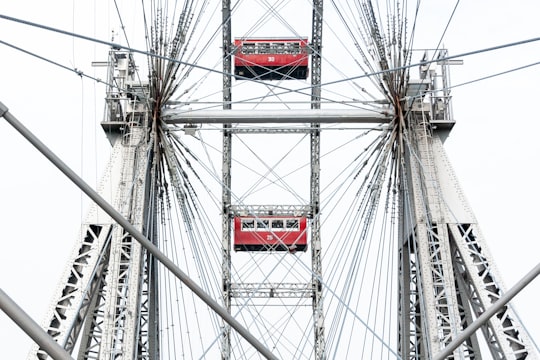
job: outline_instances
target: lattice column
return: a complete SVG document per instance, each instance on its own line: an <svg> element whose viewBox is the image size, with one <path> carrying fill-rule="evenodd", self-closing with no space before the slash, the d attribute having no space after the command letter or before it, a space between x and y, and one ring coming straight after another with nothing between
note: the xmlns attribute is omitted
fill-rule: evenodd
<svg viewBox="0 0 540 360"><path fill-rule="evenodd" d="M422 342L422 324L420 316L420 292L418 278L417 260L414 249L415 245L413 237L409 237L404 241L399 250L399 266L398 270L399 280L399 294L398 313L400 316L398 333L399 337L398 348L398 353L405 359L416 359L421 358L422 350L421 346Z"/></svg>
<svg viewBox="0 0 540 360"><path fill-rule="evenodd" d="M405 359L429 358L437 354L460 332L469 325L498 299L504 291L493 261L478 228L476 220L465 198L445 153L442 141L448 134L448 128L436 127L441 124L421 99L410 108L409 144L411 150L406 160L405 171L406 175L403 179L400 260L399 351ZM493 359L536 359L530 340L510 307L506 306L481 328L485 341ZM475 334L454 351L453 358L468 359L482 359L481 344Z"/></svg>
<svg viewBox="0 0 540 360"><path fill-rule="evenodd" d="M231 310L231 230L231 219L230 215L231 197L231 170L232 148L232 134L230 130L231 124L223 124L223 131L222 173L222 274L223 304L230 314ZM222 34L223 52L222 56L223 60L223 110L230 110L232 106L231 102L232 98L231 84L232 80L232 49L231 26L231 4L230 0L222 0ZM227 323L223 322L222 350L222 359L229 359L231 354L231 328Z"/></svg>
<svg viewBox="0 0 540 360"><path fill-rule="evenodd" d="M403 284L404 288L409 286L420 292L419 304L403 304L412 323L408 325L414 328L415 332L408 336L410 342L421 341L421 345L415 344L408 346L415 354L419 351L423 354L436 354L447 345L461 328L457 295L450 255L450 246L448 232L443 220L440 193L438 185L438 177L432 153L431 132L423 114L417 117L410 115L409 119L411 125L409 154L406 158L406 171L408 175L407 191L412 209L404 209L411 222L408 226L408 230L401 234L407 238L401 252L412 252L415 260L416 271L415 284ZM455 356L464 356L461 348L454 353ZM420 317L416 312L420 308Z"/></svg>
<svg viewBox="0 0 540 360"><path fill-rule="evenodd" d="M504 287L494 261L479 228L476 220L466 199L444 150L441 137L433 136L433 151L438 168L442 196L446 201L445 216L447 225L449 230L452 249L452 259L455 275L461 290L460 290L469 323L497 301L504 292ZM510 306L505 306L501 311L482 327L482 332L493 359L536 359L535 353L532 347L532 343L516 315Z"/></svg>
<svg viewBox="0 0 540 360"><path fill-rule="evenodd" d="M113 235L110 258L106 280L107 288L103 322L104 330L100 344L99 358L108 358L112 356L121 356L125 358L134 358L139 355L136 350L138 336L141 293L141 278L144 265L142 246L121 228L117 227ZM132 127L130 134L126 135L125 153L121 195L119 209L123 215L142 231L145 188L147 168L145 130L140 127Z"/></svg>
<svg viewBox="0 0 540 360"><path fill-rule="evenodd" d="M311 142L311 187L310 204L312 208L311 239L312 269L313 303L313 319L314 325L315 359L325 359L325 337L323 297L322 286L322 270L320 226L320 124L312 123ZM312 29L311 82L312 87L311 104L311 109L320 109L321 91L322 38L323 20L323 0L313 0Z"/></svg>

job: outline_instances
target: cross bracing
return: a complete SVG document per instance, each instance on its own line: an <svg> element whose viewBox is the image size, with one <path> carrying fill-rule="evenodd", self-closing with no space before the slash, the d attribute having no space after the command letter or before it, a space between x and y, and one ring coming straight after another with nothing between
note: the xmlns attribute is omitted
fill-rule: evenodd
<svg viewBox="0 0 540 360"><path fill-rule="evenodd" d="M265 159L261 154L260 150L252 151L254 158L261 162L262 166L256 169L253 159L239 162L235 151L241 147L247 149L246 153L257 145L273 144L255 137L251 139L240 131L232 130L235 126L234 118L230 118L231 130L221 129L226 138L230 140L222 151L223 163L230 162L232 171L223 177L220 184L223 191L221 204L219 194L214 191L208 181L201 180L203 192L208 191L209 199L203 202L194 200L194 196L201 196L194 183L204 178L200 175L206 172L213 182L219 179L219 168L212 164L203 164L204 151L213 151L207 140L209 136L205 132L204 126L184 130L185 135L194 134L193 139L182 134L177 128L153 128L150 132L147 152L157 154L163 154L165 160L152 170L157 177L151 179L159 184L158 189L174 188L176 193L161 192L155 204L148 207L167 220L173 218L170 205L175 201L179 206L179 218L184 219L179 232L186 234L186 241L193 241L193 245L204 244L202 234L205 228L195 224L204 219L200 210L212 203L216 204L221 214L227 214L220 204L249 208L255 204L268 204L268 198L263 202L256 197L267 189L271 189L273 195L283 192L288 194L282 199L269 199L277 201L277 205L288 204L298 201L298 207L306 206L314 214L310 214L315 221L320 222L320 230L324 232L324 225L327 214L336 213L345 209L354 210L355 216L342 213L332 221L341 225L321 236L321 240L327 239L327 245L313 248L318 255L312 256L311 267L317 269L320 264L318 256L328 256L328 263L322 261L323 269L329 268L328 273L321 271L310 271L310 261L301 258L301 253L287 256L254 254L248 255L255 264L275 262L270 268L275 269L282 265L289 269L294 269L294 277L299 280L304 280L315 285L312 289L326 293L324 302L314 301L324 307L324 312L313 313L321 320L314 324L308 324L309 331L300 332L299 338L305 339L303 345L272 336L272 344L290 343L288 347L273 346L279 349L281 358L295 352L291 348L303 349L295 353L300 357L309 352L311 337L306 334L315 330L316 358L344 351L343 343L346 337L363 339L363 358L371 351L368 343L379 342L380 347L392 355L397 352L393 346L389 336L392 328L408 326L416 331L406 340L411 344L412 358L436 352L435 348L447 345L455 332L455 319L460 320L462 327L469 323L480 313L483 305L473 305L469 308L463 304L466 293L474 304L478 304L480 296L470 289L471 279L467 275L465 261L460 259L461 251L455 251L456 230L445 226L444 209L448 202L455 202L455 199L449 200L447 194L440 201L438 185L433 179L439 176L437 165L440 161L424 143L429 143L429 139L435 134L444 138L453 121L451 114L448 93L421 101L407 100L400 104L388 101L379 103L392 104L392 111L385 113L393 116L385 119L386 124L382 127L375 125L370 129L357 130L356 134L348 139L352 143L362 137L371 140L351 152L357 157L334 173L334 179L328 180L312 176L318 174L320 170L325 168L324 158L341 147L337 145L333 150L325 150L310 160L309 171L302 173L310 177L309 186L302 185L297 187L289 185L287 180L302 169L280 169L284 159L294 152L288 151L278 154L278 159ZM407 256L412 277L410 285L416 295L410 301L415 313L405 314L399 318L408 317L409 324L400 323L397 327L396 320L388 315L389 322L380 328L380 322L374 320L379 309L395 306L396 300L386 293L386 302L378 302L362 296L366 292L369 276L365 270L372 266L380 270L373 278L370 296L377 298L384 293L384 286L374 287L375 282L384 283L390 288L398 282L389 270L381 267L385 262L393 262L381 257L372 256L378 253L388 253L396 259L396 247L399 252L408 252ZM144 285L137 291L138 285L133 283L125 286L126 268L131 266L132 248L126 245L125 240L129 241L129 237L121 231L117 235L118 251L122 255L115 260L119 281L113 284L120 291L119 304L125 304L109 313L118 313L115 322L126 324L128 311L129 296L124 295L125 289L131 288L135 294L146 295L151 287ZM512 345L504 351L525 354L527 347L518 345L528 343L510 310L501 315L505 320L506 340L489 340L493 349L504 348L499 342L511 339ZM318 121L309 121L303 134L310 136L309 145L297 145L303 157L306 152L318 154L318 147L324 144L326 132L330 132L332 124L319 126ZM261 329L261 338L270 333L289 334L287 330L271 323L272 319L261 311L254 311L249 301L240 305L244 316L263 317L265 321L245 320L250 324ZM492 294L499 294L501 289L497 282L492 279L499 276L492 272L492 263L485 254L485 244L480 244L475 251L479 262L488 269L482 281ZM229 338L233 341L228 344L218 339L225 333L219 330L212 344L222 343L220 354L224 357L236 354L249 353L248 357L257 355L246 350L245 345L238 345L240 341L234 339L234 330ZM241 179L250 179L234 165L239 163L246 173L251 173L253 177L260 177L247 192L238 191L235 180L239 174ZM395 79L383 79L382 86L386 87L385 92L390 95L403 94L406 83L401 84L399 76ZM233 266L237 257L244 254L227 253L232 257L230 277L253 275L255 269L242 263L237 270ZM403 225L401 240L397 241L393 232L398 232L394 224L397 220L395 214L407 214L407 210L409 215L415 214L416 219ZM374 237L374 226L384 224L392 230L383 238L391 240L372 244L365 240ZM148 324L148 301L142 300L140 304L141 315L140 322L143 326L137 336L147 337L150 331L142 328ZM386 57L388 51L383 44L384 32L380 27L374 34L377 56ZM214 271L215 258L220 258L219 253L208 254L208 263L200 262L194 266L201 274L205 273L205 266ZM479 346L474 338L457 351L471 357L473 353L478 357ZM279 288L276 284L287 284L282 277L279 283L269 276L266 280L262 266L263 281L257 284L264 290L269 283L268 294L274 289ZM221 244L222 248L231 244L231 233L227 230L229 218L224 215L223 220ZM359 181L350 186L355 187L356 196L339 192L347 182L340 179L340 175ZM161 246L169 246L171 239L167 234L167 230L156 230L163 220L148 222L153 231L169 243ZM114 130L129 133L135 123L123 125L122 123L115 129L110 120L109 135ZM212 283L199 274L202 282L208 282L209 292L221 293L219 281ZM276 153L290 145L292 150L296 145L287 143L288 139L279 138L279 145L271 147ZM411 206L410 200L402 203L398 200L407 192L414 194L415 206L405 210L407 206ZM150 85L154 94L146 99L165 99L159 97L160 92L156 86L160 77L155 77L156 82ZM374 9L364 4L368 21L375 21ZM140 115L151 115L144 110L148 105L142 96L139 111ZM195 153L193 144L198 142L203 143L206 148L202 153ZM425 336L431 331L438 334L436 339L429 338L432 343L424 343ZM165 181L161 177L160 166L166 168L171 174ZM297 136L290 142L301 144L302 134L290 134L285 137ZM137 342L137 348L144 349L149 348L150 341ZM425 289L431 287L436 295L432 298L424 296ZM487 339L496 339L495 330L487 328ZM470 241L470 249L475 247L477 236L473 235L470 240L460 240L465 242ZM456 263L450 265L448 259L450 250L455 255ZM310 103L317 103L317 99L325 95L315 92ZM203 256L210 247L204 245L196 256ZM101 345L101 333L97 331L93 341ZM442 183L450 182L441 186L455 187L445 176ZM180 31L177 44L182 43L186 38ZM408 184L411 188L399 187L400 183L398 179ZM322 185L320 192L323 196L317 201L318 185ZM352 269L343 273L341 278L337 269ZM255 284L243 281L236 281L231 284ZM452 216L463 211L452 208ZM210 321L217 325L221 321L216 317ZM116 333L122 338L127 333L123 330ZM381 208L387 209L386 215L381 217ZM148 272L151 267L143 265L143 272ZM358 334L359 323L365 334ZM319 225L316 224L310 228L319 231ZM105 302L110 301L110 295L104 295ZM436 317L438 323L430 323L432 317ZM461 222L453 220L458 226L465 227ZM229 104L232 98L226 100L224 95L224 104ZM321 75L320 66L316 66L317 74ZM293 318L291 308L288 308L289 317ZM312 83L317 83L317 76L311 79ZM442 105L432 100L444 100ZM230 175L233 181L228 183L226 179ZM264 131L259 130L257 135L265 135ZM332 189L331 183L341 184ZM408 96L415 97L415 89ZM478 230L474 226L473 234L477 234ZM407 243L402 247L395 246L401 243ZM344 266L345 260L350 261L348 266ZM218 126L213 129L219 128L220 123L212 120ZM302 282L292 283L302 287ZM302 120L310 120L304 114ZM404 144L403 149L395 144ZM456 295L447 295L454 290ZM342 205L350 201L351 206ZM104 324L96 320L93 324ZM339 117L340 109L334 114ZM383 62L384 68L391 68ZM173 327L169 327L161 325L160 329ZM363 309L370 310L366 313L362 313ZM116 100L108 101L114 105ZM109 290L104 288L103 295ZM228 345L230 350L223 351ZM388 160L397 158L397 162ZM296 318L295 323L302 324ZM141 354L146 354L145 350L141 350ZM380 113L387 111L380 108ZM230 313L236 311L231 307ZM296 160L303 158L297 155ZM320 10L315 14L323 14ZM136 112L132 112L132 120ZM227 277L222 284L228 282ZM280 326L288 322L284 320ZM222 265L229 266L225 261ZM149 118L155 118L153 113ZM263 123L269 117L263 118ZM128 160L133 155L127 155ZM404 163L404 169L399 166ZM467 219L472 224L474 220ZM320 237L317 232L314 237ZM357 245L352 246L357 239ZM430 304L434 304L433 311ZM329 318L328 314L335 314ZM417 123L418 127L411 126ZM220 275L226 274L223 270ZM357 305L351 305L356 301Z"/></svg>

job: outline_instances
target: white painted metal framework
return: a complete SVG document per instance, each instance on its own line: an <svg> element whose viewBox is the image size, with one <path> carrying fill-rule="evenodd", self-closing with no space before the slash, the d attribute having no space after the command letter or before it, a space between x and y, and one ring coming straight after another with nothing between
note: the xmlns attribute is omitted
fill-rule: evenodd
<svg viewBox="0 0 540 360"><path fill-rule="evenodd" d="M232 143L231 124L223 124L223 130L222 163L222 278L223 300L226 309L231 313L231 301L233 294L231 288L231 237L232 229L231 225L230 208L232 202L231 185ZM222 29L223 51L223 107L224 113L230 111L232 107L232 41L231 29L232 19L231 4L230 0L222 0ZM223 360L230 360L231 352L231 330L229 325L223 322L223 334L221 352Z"/></svg>
<svg viewBox="0 0 540 360"><path fill-rule="evenodd" d="M443 148L443 143L453 123L448 91L437 97L437 89L433 88L435 73L421 70L421 80L409 87L413 100L409 103L405 114L411 134L403 170L406 174L402 194L401 236L399 254L400 304L399 352L404 359L431 358L447 346L456 335L469 325L503 294L501 281L473 214L465 198ZM506 306L482 328L485 340L493 359L531 359L536 358L530 341L510 307ZM477 337L473 336L452 353L455 359L480 359L483 354ZM448 82L447 65L443 63L444 84ZM418 84L429 84L423 91ZM442 51L439 56L445 57L446 53Z"/></svg>
<svg viewBox="0 0 540 360"><path fill-rule="evenodd" d="M78 359L101 359L115 357L119 354L126 358L157 358L157 329L154 325L157 312L156 291L151 291L157 280L153 262L138 242L95 204L82 227L80 244L75 249L64 276L63 286L59 288L56 301L49 314L50 321L46 328L49 334L70 352L75 350L77 339L81 339L78 349ZM111 50L109 58L109 84L117 84L109 87L107 94L108 116L103 125L113 146L111 160L100 188L101 194L120 211L122 215L141 231L152 237L153 220L147 216L151 207L149 187L146 183L148 172L148 108L137 95L147 98L148 87L135 82L133 57L129 52ZM28 358L48 358L39 348L35 347Z"/></svg>
<svg viewBox="0 0 540 360"><path fill-rule="evenodd" d="M321 142L320 124L312 123L312 131L310 135L310 153L311 157L310 164L311 171L310 188L310 203L313 215L312 219L311 228L312 287L313 295L312 305L313 311L314 337L314 355L317 360L326 358L324 302L322 281L323 277L321 233L320 204L320 162ZM323 11L323 0L313 0L312 27L311 84L312 88L311 99L311 109L320 109L321 105L322 59Z"/></svg>
<svg viewBox="0 0 540 360"><path fill-rule="evenodd" d="M399 184L398 307L397 352L402 359L431 359L443 350L464 329L472 323L504 293L500 278L481 232L443 149L443 142L454 124L451 108L446 52L439 52L439 66L421 67L419 80L405 83L406 96L399 98L394 110L381 112L321 110L323 0L313 0L311 58L311 109L307 111L263 112L247 114L232 109L231 1L222 0L223 78L223 111L183 113L164 110L162 119L164 124L222 124L221 215L221 301L224 308L232 315L234 299L311 299L311 317L313 329L313 359L327 359L325 288L321 239L321 122L382 123L389 127L399 127L402 142ZM134 238L95 205L82 227L81 238L74 251L48 317L47 332L70 353L78 352L77 359L161 359L158 320L160 316L157 263ZM110 53L106 119L103 126L113 146L111 162L101 186L101 193L138 229L153 242L157 240L156 195L152 175L153 153L157 152L157 138L149 136L153 123L150 85L135 79L135 65L130 52L112 49ZM251 122L296 123L305 122L311 125L303 131L309 133L309 204L293 205L235 204L231 191L233 183L232 162L233 134L241 134L231 125ZM305 283L293 282L234 282L231 248L232 218L241 214L258 216L269 214L303 214L310 219L310 281ZM510 306L505 306L482 327L483 340L473 335L452 353L454 359L480 359L486 357L485 346L493 359L537 359L532 344ZM221 359L232 358L231 324L222 320L219 338ZM47 359L47 354L36 346L28 358ZM284 131L257 129L273 136L280 136ZM181 186L178 179L173 179L173 186ZM440 89L435 77L443 79Z"/></svg>

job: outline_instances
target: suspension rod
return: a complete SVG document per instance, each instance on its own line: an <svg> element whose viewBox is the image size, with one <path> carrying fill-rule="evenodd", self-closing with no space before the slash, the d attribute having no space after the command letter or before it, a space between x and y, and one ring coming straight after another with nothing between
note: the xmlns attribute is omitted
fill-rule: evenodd
<svg viewBox="0 0 540 360"><path fill-rule="evenodd" d="M260 110L231 109L225 110L189 110L165 109L162 113L162 119L169 124L180 124L184 123L197 124L207 123L214 124L248 123L253 124L284 123L388 123L392 120L391 112L386 111L375 111L360 109L313 109L303 110L299 109L273 110L264 109Z"/></svg>
<svg viewBox="0 0 540 360"><path fill-rule="evenodd" d="M50 161L103 210L109 215L158 260L224 320L267 359L278 360L278 358L274 355L230 314L199 286L172 261L112 206L70 168L43 143L8 111L8 108L0 101L0 117L4 117L8 123L12 126L39 151Z"/></svg>

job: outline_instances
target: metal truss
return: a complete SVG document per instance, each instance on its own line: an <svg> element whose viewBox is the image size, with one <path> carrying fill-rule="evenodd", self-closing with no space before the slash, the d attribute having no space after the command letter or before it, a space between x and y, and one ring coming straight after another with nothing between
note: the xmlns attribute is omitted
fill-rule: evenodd
<svg viewBox="0 0 540 360"><path fill-rule="evenodd" d="M101 209L93 205L83 226L81 239L75 248L52 307L48 315L45 327L50 335L70 353L74 351L78 338L78 359L101 359L113 357L149 359L155 359L157 330L151 325L150 317L156 312L156 302L149 297L149 286L154 284L156 280L150 280L148 268L153 265L140 244L118 225ZM111 159L99 190L100 194L118 209L135 226L142 231L146 211L147 145L147 109L144 94L138 97L132 95L148 89L143 85L129 86L134 67L131 55L125 52L112 50L109 59L109 85L107 96L107 118L103 123L113 147ZM36 347L30 352L29 359L46 359L47 355Z"/></svg>
<svg viewBox="0 0 540 360"><path fill-rule="evenodd" d="M231 314L231 269L232 265L231 260L231 236L232 226L230 218L231 194L232 139L231 124L223 124L222 181L222 287L222 298L223 304L226 310ZM232 54L233 50L232 43L232 23L231 0L222 0L222 26L223 90L223 108L224 112L229 112L232 108ZM221 358L224 360L230 359L231 353L231 326L223 320L222 325L221 352Z"/></svg>
<svg viewBox="0 0 540 360"><path fill-rule="evenodd" d="M300 283L231 283L231 296L237 298L311 298L313 295L313 291L310 284Z"/></svg>
<svg viewBox="0 0 540 360"><path fill-rule="evenodd" d="M399 352L404 359L429 359L441 352L454 338L499 299L504 292L501 281L487 247L481 235L475 218L465 198L443 148L443 143L453 123L449 106L449 93L445 93L445 98L441 105L440 98L433 96L429 99L421 93L416 93L416 99L407 107L408 137L408 153L405 159L402 191L399 260ZM484 339L493 359L536 359L532 344L510 306L506 306L481 327ZM478 336L473 335L453 351L452 359L480 359L484 356ZM434 83L427 78L413 85Z"/></svg>
<svg viewBox="0 0 540 360"><path fill-rule="evenodd" d="M83 227L81 239L75 248L53 305L47 316L45 328L50 335L69 352L74 351L77 338L81 337L78 359L99 359L110 355L110 348L135 349L137 344L124 342L139 339L139 318L127 314L140 314L146 324L146 311L140 309L138 304L147 304L141 301L140 279L143 256L140 246L94 204ZM130 219L139 224L142 218L143 200L139 198L144 192L140 186L131 186L140 182L140 177L144 177L146 162L142 153L146 150L138 147L138 165L134 164L135 160L135 148L126 147L123 139L119 139L113 150L113 155L107 174L124 174L107 177L100 187L105 194L109 189L117 189L125 194L114 193L105 196L111 199L116 198L117 205L128 204L135 204L130 207L123 206ZM29 359L45 359L49 357L36 347L30 351ZM123 338L121 346L117 343ZM122 334L117 330L122 328Z"/></svg>
<svg viewBox="0 0 540 360"><path fill-rule="evenodd" d="M325 319L324 312L322 280L322 252L320 232L320 123L311 122L312 131L310 135L310 154L311 158L310 163L311 172L310 187L310 204L312 208L311 235L312 278L313 302L312 301L314 332L314 356L316 360L326 359ZM311 101L311 109L316 111L320 110L321 103L322 59L323 10L323 0L313 0L312 22L311 69L311 84L312 88Z"/></svg>
<svg viewBox="0 0 540 360"><path fill-rule="evenodd" d="M101 317L97 322L102 322L102 331L98 332L100 348L98 358L102 359L120 354L125 358L148 358L148 348L138 349L139 329L139 320L143 319L143 324L148 324L148 313L140 308L142 292L141 281L144 262L144 253L140 244L131 237L124 229L117 227L113 235L111 246L111 257L109 263L107 276L105 280L107 285L104 294L104 313L100 311L94 312L94 319ZM121 187L119 201L121 212L132 224L142 231L145 199L145 184L147 168L145 130L141 127L133 127L129 135L129 143L124 146L126 155L123 163Z"/></svg>
<svg viewBox="0 0 540 360"><path fill-rule="evenodd" d="M418 273L416 253L413 249L416 245L411 236L402 243L399 252L399 290L400 300L398 304L399 322L398 335L399 339L398 346L398 352L406 359L419 359L421 354L423 353L420 347L422 343L421 298L421 292L420 288L421 284L418 280Z"/></svg>
<svg viewBox="0 0 540 360"><path fill-rule="evenodd" d="M503 294L503 289L492 259L488 252L483 240L480 236L476 224L450 224L449 228L451 233L453 265L461 286L463 295L468 301L470 305L470 310L475 317L479 316ZM486 323L481 329L493 359L535 359L530 340L519 322L518 318L510 306L506 306Z"/></svg>
<svg viewBox="0 0 540 360"><path fill-rule="evenodd" d="M412 142L416 145L408 158L407 165L410 170L409 185L409 190L412 200L411 218L413 222L411 227L406 233L414 239L414 244L417 272L415 280L421 282L420 303L423 324L414 324L422 329L422 346L419 351L424 354L433 354L451 342L458 316L457 297L454 284L455 283L451 266L450 251L447 230L442 219L441 206L437 196L438 192L436 178L435 165L429 149L429 135L424 124L420 122L416 127L415 138ZM409 310L414 310L416 318L416 307ZM405 211L409 210L404 206Z"/></svg>
<svg viewBox="0 0 540 360"><path fill-rule="evenodd" d="M230 205L230 212L231 216L265 216L269 215L284 216L309 216L312 212L311 206L307 205Z"/></svg>
<svg viewBox="0 0 540 360"><path fill-rule="evenodd" d="M84 235L74 252L66 272L63 277L63 281L56 295L56 301L47 314L47 322L44 327L50 336L69 352L73 351L78 337L80 333L89 309L93 300L93 295L100 286L108 259L108 251L110 243L112 224L88 224L83 226ZM29 359L47 359L48 355L36 345L30 350Z"/></svg>
<svg viewBox="0 0 540 360"><path fill-rule="evenodd" d="M303 134L312 132L310 128L287 128L281 127L283 128L234 128L230 131L235 134Z"/></svg>

